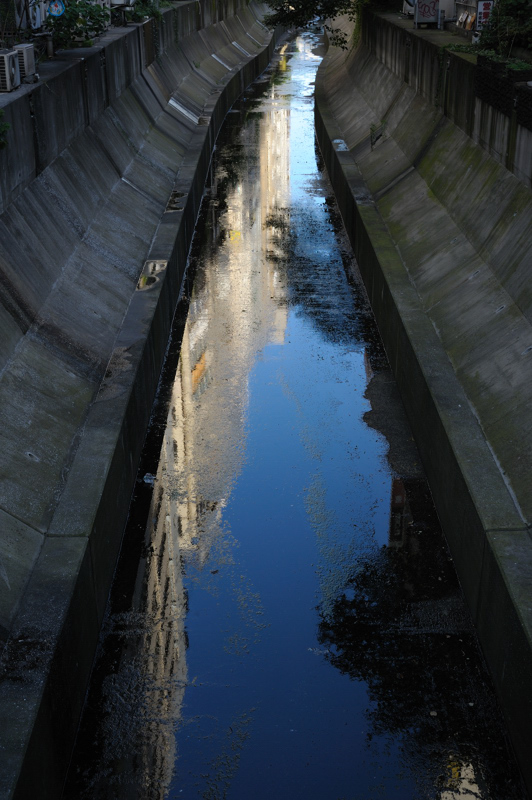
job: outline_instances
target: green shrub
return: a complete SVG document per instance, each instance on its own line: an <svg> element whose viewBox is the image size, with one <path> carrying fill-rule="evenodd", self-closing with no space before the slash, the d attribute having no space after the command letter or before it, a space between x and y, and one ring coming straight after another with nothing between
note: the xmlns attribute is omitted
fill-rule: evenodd
<svg viewBox="0 0 532 800"><path fill-rule="evenodd" d="M109 17L109 12L105 9L89 0L70 0L65 5L65 12L59 17L48 16L46 22L47 29L51 31L55 49L68 48L74 46L90 46L94 37L104 33Z"/></svg>
<svg viewBox="0 0 532 800"><path fill-rule="evenodd" d="M511 58L513 47L517 46L526 49L532 49L532 7L529 0L499 0L494 5L488 23L483 27L480 38L480 44L483 49L492 50L504 58Z"/></svg>
<svg viewBox="0 0 532 800"><path fill-rule="evenodd" d="M151 0L137 0L133 6L133 10L127 13L128 19L135 22L140 22L147 17L150 17L158 20L162 16L160 11L156 4Z"/></svg>

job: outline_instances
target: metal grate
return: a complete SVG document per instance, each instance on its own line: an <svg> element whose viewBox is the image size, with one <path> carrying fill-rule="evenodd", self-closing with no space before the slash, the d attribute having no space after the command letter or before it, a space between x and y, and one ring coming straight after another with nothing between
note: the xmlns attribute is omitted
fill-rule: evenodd
<svg viewBox="0 0 532 800"><path fill-rule="evenodd" d="M34 46L31 44L22 44L20 45L15 45L14 49L16 50L17 54L21 79L22 79L35 73L35 63Z"/></svg>
<svg viewBox="0 0 532 800"><path fill-rule="evenodd" d="M17 79L17 66L16 55L14 51L5 51L0 53L0 91L4 92L8 92L17 86L19 82Z"/></svg>

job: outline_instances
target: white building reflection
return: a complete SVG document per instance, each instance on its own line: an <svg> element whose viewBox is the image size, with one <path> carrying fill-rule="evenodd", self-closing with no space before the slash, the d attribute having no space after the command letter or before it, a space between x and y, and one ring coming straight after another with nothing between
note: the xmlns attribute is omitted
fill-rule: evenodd
<svg viewBox="0 0 532 800"><path fill-rule="evenodd" d="M144 547L129 608L126 612L113 614L107 624L107 641L116 640L116 669L106 679L102 688L104 698L103 719L101 723L102 750L98 776L92 787L93 797L140 798L144 800L163 800L171 783L176 755L175 729L180 717L187 680L185 620L187 601L183 584L179 543L179 522L176 505L164 490L163 480L167 455L165 451L156 477ZM169 446L165 440L163 451Z"/></svg>
<svg viewBox="0 0 532 800"><path fill-rule="evenodd" d="M479 800L483 795L477 783L474 769L472 764L463 762L452 758L449 763L448 768L450 775L448 781L448 788L441 793L440 800Z"/></svg>
<svg viewBox="0 0 532 800"><path fill-rule="evenodd" d="M152 545L143 587L144 616L148 621L145 630L143 645L145 675L143 681L147 691L142 701L145 707L143 712L144 720L140 751L137 755L143 766L143 784L151 786L150 797L164 799L173 774L176 754L175 727L180 715L187 679L185 620L187 605L183 584L179 540L179 519L176 505L162 488L157 488L152 505L153 516ZM158 479L162 477L164 457L158 471ZM167 439L163 447L168 445Z"/></svg>
<svg viewBox="0 0 532 800"><path fill-rule="evenodd" d="M146 787L145 797L163 799L170 788L176 760L175 730L179 722L187 680L185 620L187 605L182 576L185 566L202 570L212 550L227 533L222 515L245 456L249 374L260 351L269 344L283 344L287 319L285 287L278 265L283 256L279 236L289 223L289 145L290 113L287 101L277 99L275 86L268 88L264 113L241 130L242 155L235 184L227 190L223 212L207 229L201 262L198 266L172 394L150 516L149 554L137 582L135 607L144 605L141 642L136 638L137 690L136 702L142 707L136 726L142 725L134 758L126 756L121 775L135 775L136 784ZM212 194L217 197L225 174L220 170L213 179ZM132 660L130 651L123 662Z"/></svg>
<svg viewBox="0 0 532 800"><path fill-rule="evenodd" d="M245 445L248 398L248 377L258 354L267 344L283 344L287 319L285 286L277 266L283 257L280 234L289 221L289 108L284 100L277 100L274 86L269 88L264 111L254 124L249 124L241 131L242 155L238 181L225 198L226 210L213 222L209 232L213 240L223 238L223 244L216 248L205 241L203 261L199 266L182 343L181 356L174 386L167 436L172 439L177 483L171 489L177 499L180 524L180 547L201 567L207 558L213 539L219 533L223 510L241 468ZM225 174L221 169L213 178L212 195L217 198Z"/></svg>

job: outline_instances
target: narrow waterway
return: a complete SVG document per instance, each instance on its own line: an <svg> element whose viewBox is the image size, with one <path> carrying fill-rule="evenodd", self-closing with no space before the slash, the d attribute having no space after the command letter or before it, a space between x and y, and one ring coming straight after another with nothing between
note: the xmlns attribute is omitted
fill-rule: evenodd
<svg viewBox="0 0 532 800"><path fill-rule="evenodd" d="M459 798L524 799L520 779L403 412L315 146L313 127L313 85L320 58L318 33L307 33L284 45L272 65L230 113L218 144L189 268L185 319L178 319L108 611L83 721L64 798L206 799L211 800L453 800Z"/></svg>

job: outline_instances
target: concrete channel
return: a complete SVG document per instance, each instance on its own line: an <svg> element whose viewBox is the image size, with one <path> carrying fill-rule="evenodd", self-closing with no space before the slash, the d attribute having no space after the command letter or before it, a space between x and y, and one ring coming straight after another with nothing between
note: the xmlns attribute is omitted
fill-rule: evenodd
<svg viewBox="0 0 532 800"><path fill-rule="evenodd" d="M60 797L102 623L128 509L216 137L230 106L271 60L275 41L261 22L264 7L253 0L184 0L154 21L110 31L96 47L64 54L42 68L40 82L0 98L10 130L0 155L2 303L0 309L1 349L0 564L4 587L0 600L1 664L0 795L7 798ZM319 143L412 427L528 789L532 784L528 754L531 736L530 477L530 307L527 228L532 206L526 160L528 132L510 129L473 101L477 117L461 99L460 68L472 75L468 59L449 54L443 84L438 43L428 34L413 35L391 19L369 22L358 54L329 53L316 83L316 125ZM454 736L452 747L437 722L447 713L434 707L430 741L439 741L441 758L426 768L433 797L450 798L463 791L510 800L522 792L500 722L487 734L498 714L462 607L435 634L456 641L480 678L467 701L458 680L458 719L468 737L476 726L489 744L475 762ZM343 666L325 618L320 645L308 645L323 669ZM397 764L420 743L425 719L410 732L404 721L395 725ZM453 611L462 602L441 539L435 548ZM346 602L354 603L357 577L343 575ZM243 713L235 730L243 744L251 719ZM401 777L404 797L412 798L412 784ZM359 675L347 656L343 675ZM243 600L258 611L250 588ZM400 780L392 768L383 782ZM420 532L428 523L412 514ZM390 750L386 735L375 747ZM215 798L219 784L205 788Z"/></svg>
<svg viewBox="0 0 532 800"><path fill-rule="evenodd" d="M314 139L314 83L323 48L319 32L307 32L284 44L270 68L233 107L219 137L188 268L186 286L143 458L83 719L63 799L189 797L269 800L384 797L396 800L519 799L525 794L470 616L438 521L411 432Z"/></svg>

